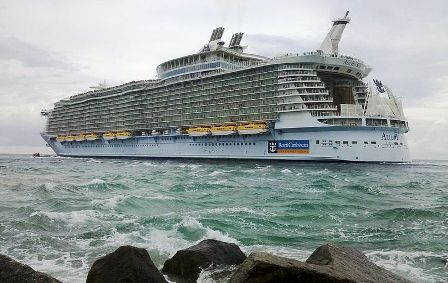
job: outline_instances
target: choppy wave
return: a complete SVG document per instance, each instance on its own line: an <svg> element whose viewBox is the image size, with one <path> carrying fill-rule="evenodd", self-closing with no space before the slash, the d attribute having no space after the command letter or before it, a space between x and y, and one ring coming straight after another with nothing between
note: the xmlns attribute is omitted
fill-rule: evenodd
<svg viewBox="0 0 448 283"><path fill-rule="evenodd" d="M445 241L448 230L448 162L418 162L411 165L315 163L283 163L191 161L60 158L36 159L19 156L0 156L0 253L6 254L67 282L83 282L94 260L122 245L129 244L147 249L158 267L178 250L210 238L236 243L246 252L263 251L300 260L306 259L316 247L328 242L361 248L373 262L417 282L442 282L448 280L448 249ZM200 282L214 282L213 275L207 271L200 276Z"/></svg>

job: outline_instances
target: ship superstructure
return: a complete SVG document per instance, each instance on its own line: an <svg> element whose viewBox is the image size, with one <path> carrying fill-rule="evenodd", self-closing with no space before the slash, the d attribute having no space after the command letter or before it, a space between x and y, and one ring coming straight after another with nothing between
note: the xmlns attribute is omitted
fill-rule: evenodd
<svg viewBox="0 0 448 283"><path fill-rule="evenodd" d="M402 110L401 103L381 81L373 80L371 84L364 82L371 68L359 59L339 54L338 45L345 27L350 20L347 12L345 16L334 21L330 31L318 51L283 55L273 58L246 53L241 43L243 33L234 33L227 47L222 39L224 28L214 29L210 39L197 53L167 61L157 67L157 79L137 81L113 87L98 87L91 91L56 102L53 111L42 111L48 118L46 130L41 134L57 154L69 156L112 156L223 158L371 161L408 162L410 158L404 135L409 129Z"/></svg>

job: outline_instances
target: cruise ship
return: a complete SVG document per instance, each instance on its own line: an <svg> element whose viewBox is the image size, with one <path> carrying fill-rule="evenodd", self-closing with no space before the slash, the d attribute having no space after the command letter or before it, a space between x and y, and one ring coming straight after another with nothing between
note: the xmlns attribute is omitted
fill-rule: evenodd
<svg viewBox="0 0 448 283"><path fill-rule="evenodd" d="M347 12L343 17L334 20L329 32L318 49L311 52L288 54L270 58L245 52L246 46L241 45L243 33L233 34L228 45L222 40L224 28L215 28L208 42L197 53L167 61L158 66L156 79L135 81L112 87L101 84L90 91L57 101L52 110L42 110L41 114L47 118L45 130L40 134L57 155L79 157L117 157L239 159L314 161L393 162L411 162L405 135L410 129L404 115L401 102L380 79L367 79L371 68L360 59L340 54L338 48L343 32L350 19Z"/></svg>

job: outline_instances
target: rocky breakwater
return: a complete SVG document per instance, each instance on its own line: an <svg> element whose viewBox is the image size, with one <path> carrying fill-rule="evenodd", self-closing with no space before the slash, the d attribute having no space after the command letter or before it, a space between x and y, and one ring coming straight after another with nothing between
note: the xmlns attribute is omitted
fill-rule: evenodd
<svg viewBox="0 0 448 283"><path fill-rule="evenodd" d="M87 283L118 282L148 282L165 283L169 281L180 283L197 282L205 269L214 281L234 283L247 282L267 283L274 282L330 282L359 283L363 282L400 283L406 283L410 281L374 264L361 252L353 248L326 244L317 248L309 258L304 262L261 252L251 253L247 258L237 245L214 240L204 240L196 245L179 251L171 258L165 262L160 272L156 267L145 249L128 246L123 246L94 262L87 276ZM0 255L0 282L61 282L56 279L42 273L35 271L30 267L17 262L8 257Z"/></svg>

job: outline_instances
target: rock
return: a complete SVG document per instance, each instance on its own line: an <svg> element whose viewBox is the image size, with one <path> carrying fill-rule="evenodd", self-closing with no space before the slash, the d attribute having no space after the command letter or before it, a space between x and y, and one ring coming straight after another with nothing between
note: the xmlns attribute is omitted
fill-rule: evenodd
<svg viewBox="0 0 448 283"><path fill-rule="evenodd" d="M324 266L328 266L335 270L342 273L355 282L412 282L395 274L385 269L380 267L372 262L360 251L353 248L342 246L337 246L326 244L316 249L313 253L306 261L306 263Z"/></svg>
<svg viewBox="0 0 448 283"><path fill-rule="evenodd" d="M170 280L173 280L177 282L196 282L202 270L211 267L209 266L228 265L237 265L242 263L247 258L237 245L216 240L208 239L186 249L178 251L173 257L165 262L163 267L162 272L168 275Z"/></svg>
<svg viewBox="0 0 448 283"><path fill-rule="evenodd" d="M366 256L357 250L352 248L328 245L325 245L318 248L309 258L306 262L299 261L264 253L252 253L238 268L231 276L229 283L239 283L243 282L248 283L255 282L259 283L276 282L336 282L352 283L365 282L404 283L409 281L390 272L374 264L368 260Z"/></svg>
<svg viewBox="0 0 448 283"><path fill-rule="evenodd" d="M352 282L348 280L334 278L334 277L330 272L329 267L322 267L316 266L295 260L277 256L266 253L259 252L250 254L248 258L244 261L232 275L228 283L242 283L240 282L251 283L284 282L314 282L318 283L323 282Z"/></svg>
<svg viewBox="0 0 448 283"><path fill-rule="evenodd" d="M29 266L16 261L9 257L4 255L0 255L0 282L29 283L29 282L40 283L55 283L60 281L48 275L41 272L36 271Z"/></svg>
<svg viewBox="0 0 448 283"><path fill-rule="evenodd" d="M153 263L148 253L145 249L128 246L122 246L112 253L100 258L94 262L88 274L86 282L89 283L94 283L132 282L159 282L168 283L163 276Z"/></svg>

